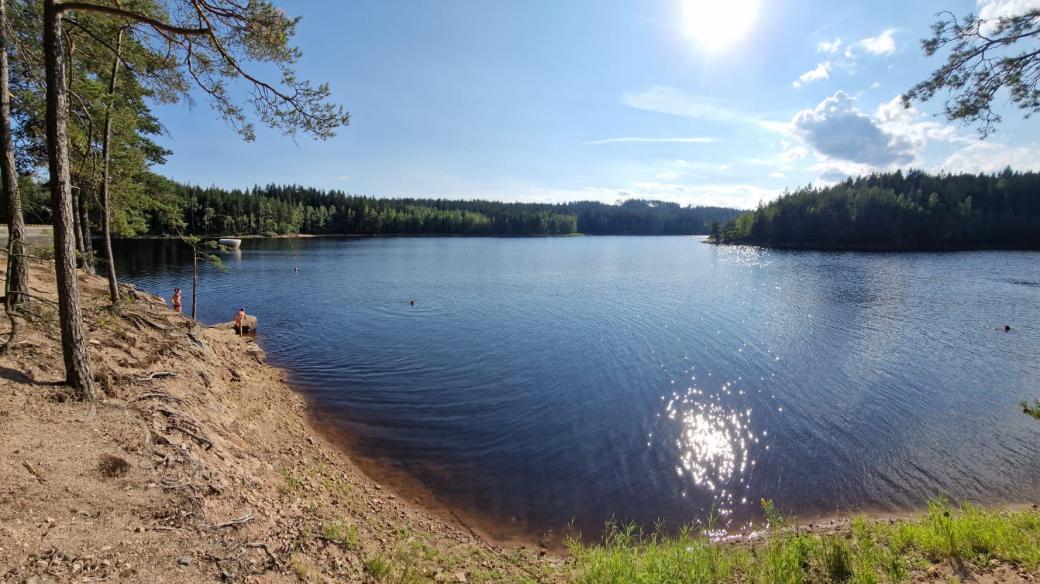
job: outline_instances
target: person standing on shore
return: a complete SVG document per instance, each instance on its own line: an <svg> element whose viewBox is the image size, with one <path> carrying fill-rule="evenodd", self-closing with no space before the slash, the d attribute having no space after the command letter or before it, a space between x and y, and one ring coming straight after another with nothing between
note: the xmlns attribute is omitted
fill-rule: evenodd
<svg viewBox="0 0 1040 584"><path fill-rule="evenodd" d="M242 335L245 331L245 318L246 314L243 306L236 314L234 322L234 329L238 335Z"/></svg>
<svg viewBox="0 0 1040 584"><path fill-rule="evenodd" d="M182 313L182 297L181 288L174 288L172 300L173 309L178 313Z"/></svg>

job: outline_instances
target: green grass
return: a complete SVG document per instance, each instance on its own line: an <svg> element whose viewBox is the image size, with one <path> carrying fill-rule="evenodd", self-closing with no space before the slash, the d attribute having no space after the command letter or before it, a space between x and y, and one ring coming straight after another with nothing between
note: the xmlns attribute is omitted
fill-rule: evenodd
<svg viewBox="0 0 1040 584"><path fill-rule="evenodd" d="M292 469L286 468L281 471L281 473L286 482L285 484L278 487L280 494L286 497L289 497L293 495L301 488L302 482L294 476Z"/></svg>
<svg viewBox="0 0 1040 584"><path fill-rule="evenodd" d="M1040 400L1036 400L1031 404L1027 401L1020 402L1020 405L1023 409L1024 413L1040 421Z"/></svg>
<svg viewBox="0 0 1040 584"><path fill-rule="evenodd" d="M954 509L945 500L931 503L927 514L917 519L893 523L858 519L840 533L809 533L791 528L766 501L764 505L773 532L768 537L751 544L718 543L689 528L673 536L662 535L660 529L648 534L634 526L610 526L602 543L587 545L573 539L569 544L572 554L568 577L574 582L583 584L702 583L728 582L767 583L827 583L876 584L909 582L915 571L922 573L931 565L945 563L953 570L986 567L991 559L1033 572L1040 570L1040 513L1033 511L986 511L968 504Z"/></svg>
<svg viewBox="0 0 1040 584"><path fill-rule="evenodd" d="M322 533L325 539L331 542L339 544L351 549L359 549L359 538L357 525L352 524L347 524L342 518L336 518L323 526Z"/></svg>

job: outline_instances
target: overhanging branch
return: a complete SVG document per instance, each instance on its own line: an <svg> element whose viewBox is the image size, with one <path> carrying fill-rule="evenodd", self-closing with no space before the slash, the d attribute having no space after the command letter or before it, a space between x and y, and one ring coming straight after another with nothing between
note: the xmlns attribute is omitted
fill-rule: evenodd
<svg viewBox="0 0 1040 584"><path fill-rule="evenodd" d="M200 36L209 34L211 30L207 27L185 27L172 25L139 13L110 6L100 5L87 2L62 2L57 4L56 9L59 13L76 10L80 10L101 13L128 19L169 33L188 36Z"/></svg>

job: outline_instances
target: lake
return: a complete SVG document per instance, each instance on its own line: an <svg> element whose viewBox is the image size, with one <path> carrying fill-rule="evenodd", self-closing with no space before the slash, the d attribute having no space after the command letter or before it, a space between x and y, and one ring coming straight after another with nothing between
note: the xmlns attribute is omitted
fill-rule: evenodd
<svg viewBox="0 0 1040 584"><path fill-rule="evenodd" d="M318 419L339 435L372 474L397 485L407 495L429 497L499 537L573 527L594 534L609 517L651 524L658 518L673 526L716 518L719 526L735 531L760 518L759 499L773 499L780 510L808 518L858 510L884 512L916 509L938 495L990 504L1033 502L1040 498L1040 423L1022 414L1018 401L1040 397L1040 252L892 253L816 253L708 246L691 237L578 237L570 238L406 238L245 240L239 253L225 255L228 273L206 270L201 276L199 316L206 323L229 321L240 306L259 318L259 343L311 401ZM183 245L168 241L118 242L120 277L165 298L179 285L190 308L191 265Z"/></svg>

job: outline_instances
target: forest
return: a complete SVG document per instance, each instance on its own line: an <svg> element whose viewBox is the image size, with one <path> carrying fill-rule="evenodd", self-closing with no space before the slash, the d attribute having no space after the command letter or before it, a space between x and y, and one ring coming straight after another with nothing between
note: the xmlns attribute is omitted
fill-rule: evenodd
<svg viewBox="0 0 1040 584"><path fill-rule="evenodd" d="M602 235L678 235L707 234L713 222L725 222L737 217L739 210L714 207L687 207L660 201L630 200L615 205L591 201L556 204L508 203L494 201L402 198L374 198L293 185L266 185L243 191L182 185L149 172L146 189L150 196L139 198L114 210L112 232L120 237L175 235L274 235L297 234L332 235L566 235L580 233ZM23 188L27 218L34 223L50 223L48 195L40 185L26 184Z"/></svg>
<svg viewBox="0 0 1040 584"><path fill-rule="evenodd" d="M996 174L929 174L918 170L877 173L821 188L808 187L789 193L736 218L724 226L713 226L711 238L719 243L748 244L776 247L824 249L1033 249L1040 248L1040 173L1006 170Z"/></svg>

